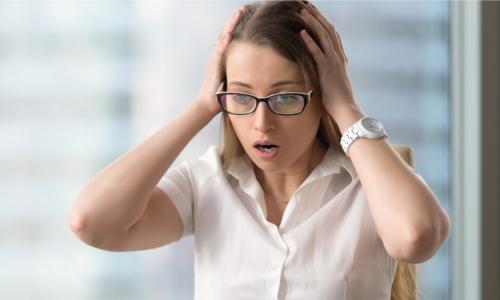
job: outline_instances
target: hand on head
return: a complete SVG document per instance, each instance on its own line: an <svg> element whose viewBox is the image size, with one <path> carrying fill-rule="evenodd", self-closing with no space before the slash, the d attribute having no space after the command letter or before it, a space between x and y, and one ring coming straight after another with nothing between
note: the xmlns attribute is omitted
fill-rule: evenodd
<svg viewBox="0 0 500 300"><path fill-rule="evenodd" d="M227 47L231 40L231 34L238 24L245 9L243 4L224 25L221 31L217 42L209 59L203 83L201 88L198 94L197 101L211 113L216 114L220 112L221 110L216 100L216 93L222 84L221 71L222 66L221 65L223 55Z"/></svg>
<svg viewBox="0 0 500 300"><path fill-rule="evenodd" d="M306 29L300 30L300 34L315 60L320 81L321 91L324 107L335 120L335 112L342 111L342 107L360 107L354 97L348 73L348 60L344 50L340 36L333 25L323 16L319 10L309 3L300 13L302 19L306 22L319 38L319 46L313 39Z"/></svg>

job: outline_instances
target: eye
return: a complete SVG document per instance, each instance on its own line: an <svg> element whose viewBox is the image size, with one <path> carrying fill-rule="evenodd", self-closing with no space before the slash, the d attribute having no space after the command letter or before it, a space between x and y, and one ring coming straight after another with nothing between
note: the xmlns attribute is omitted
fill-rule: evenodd
<svg viewBox="0 0 500 300"><path fill-rule="evenodd" d="M291 94L280 94L282 95L277 95L276 98L277 102L280 103L285 104L297 101L298 100L298 96Z"/></svg>
<svg viewBox="0 0 500 300"><path fill-rule="evenodd" d="M248 102L252 101L252 97L248 96L249 95L239 94L233 94L232 97L234 100L242 104L248 103Z"/></svg>

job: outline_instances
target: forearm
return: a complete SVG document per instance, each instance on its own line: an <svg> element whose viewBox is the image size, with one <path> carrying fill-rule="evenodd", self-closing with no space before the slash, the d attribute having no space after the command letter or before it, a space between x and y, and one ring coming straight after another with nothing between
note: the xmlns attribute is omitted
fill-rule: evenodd
<svg viewBox="0 0 500 300"><path fill-rule="evenodd" d="M374 140L362 138L353 142L348 151L361 183L380 237L389 253L393 256L403 260L416 262L425 260L432 256L446 238L449 230L449 219L432 192L416 175L412 168L408 166L392 147L386 138ZM350 107L337 113L335 119L343 135L349 127L365 115L355 107Z"/></svg>
<svg viewBox="0 0 500 300"><path fill-rule="evenodd" d="M95 233L100 232L114 232L128 229L142 216L148 204L150 196L162 176L187 144L214 116L205 109L192 102L181 115L140 144L113 162L97 174L80 193L70 212L70 218L75 227Z"/></svg>

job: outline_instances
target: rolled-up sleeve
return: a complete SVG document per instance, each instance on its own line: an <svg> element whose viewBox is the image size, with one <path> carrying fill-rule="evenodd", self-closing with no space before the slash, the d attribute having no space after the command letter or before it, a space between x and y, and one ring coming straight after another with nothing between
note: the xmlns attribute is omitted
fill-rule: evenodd
<svg viewBox="0 0 500 300"><path fill-rule="evenodd" d="M164 175L158 183L157 187L164 191L171 200L177 209L183 222L183 233L179 240L189 235L193 234L193 183L190 178L190 172L189 165L186 161L176 166L171 167Z"/></svg>

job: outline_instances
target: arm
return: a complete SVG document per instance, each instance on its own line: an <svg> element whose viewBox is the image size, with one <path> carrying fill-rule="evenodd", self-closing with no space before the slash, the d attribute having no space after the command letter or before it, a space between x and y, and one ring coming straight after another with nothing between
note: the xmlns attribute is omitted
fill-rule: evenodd
<svg viewBox="0 0 500 300"><path fill-rule="evenodd" d="M220 110L215 98L215 94L222 81L221 74L221 63L222 57L231 39L231 33L237 25L246 6L242 5L226 23L222 30L215 48L209 60L203 83L196 100L180 116L136 147L112 163L96 175L79 194L68 215L68 222L71 228L84 242L102 249L118 251L127 250L147 249L167 244L178 239L182 232L182 221L173 203L163 191L156 187L162 177L185 146Z"/></svg>
<svg viewBox="0 0 500 300"><path fill-rule="evenodd" d="M441 207L433 192L417 177L412 168L405 163L391 146L386 138L374 140L360 138L353 142L349 149L349 154L364 190L378 233L381 238L388 253L397 260L415 263L423 262L433 256L448 236L450 226L450 222L446 213ZM364 116L361 110L353 105L345 108L338 108L334 117L342 133L346 132L349 127Z"/></svg>
<svg viewBox="0 0 500 300"><path fill-rule="evenodd" d="M378 232L388 253L397 260L415 263L422 262L430 258L438 249L447 237L450 226L449 218L430 189L425 185L391 147L386 138L377 140L358 139L350 146L349 154L364 190ZM319 75L323 105L343 133L364 115L360 107L355 100L348 74L348 60L339 34L331 23L315 8L310 3L300 14L307 26L299 33L316 61ZM317 37L308 33L315 32Z"/></svg>
<svg viewBox="0 0 500 300"><path fill-rule="evenodd" d="M150 205L150 216L155 212L157 220L170 221L159 217L161 213L164 216L176 217L174 213L175 208L170 202L161 204L166 200L166 195L160 190L155 191L155 187L163 175L190 140L213 118L214 114L201 106L195 101L189 105L187 109L171 123L162 128L142 143L109 165L96 175L79 194L69 213L69 223L73 231L84 241L99 248L109 249L118 248L133 248L132 245L125 246L125 237L132 229L139 230L136 225ZM177 221L177 230L172 230L170 234L164 234L165 242L173 241L180 235ZM178 214L175 220L180 221Z"/></svg>

